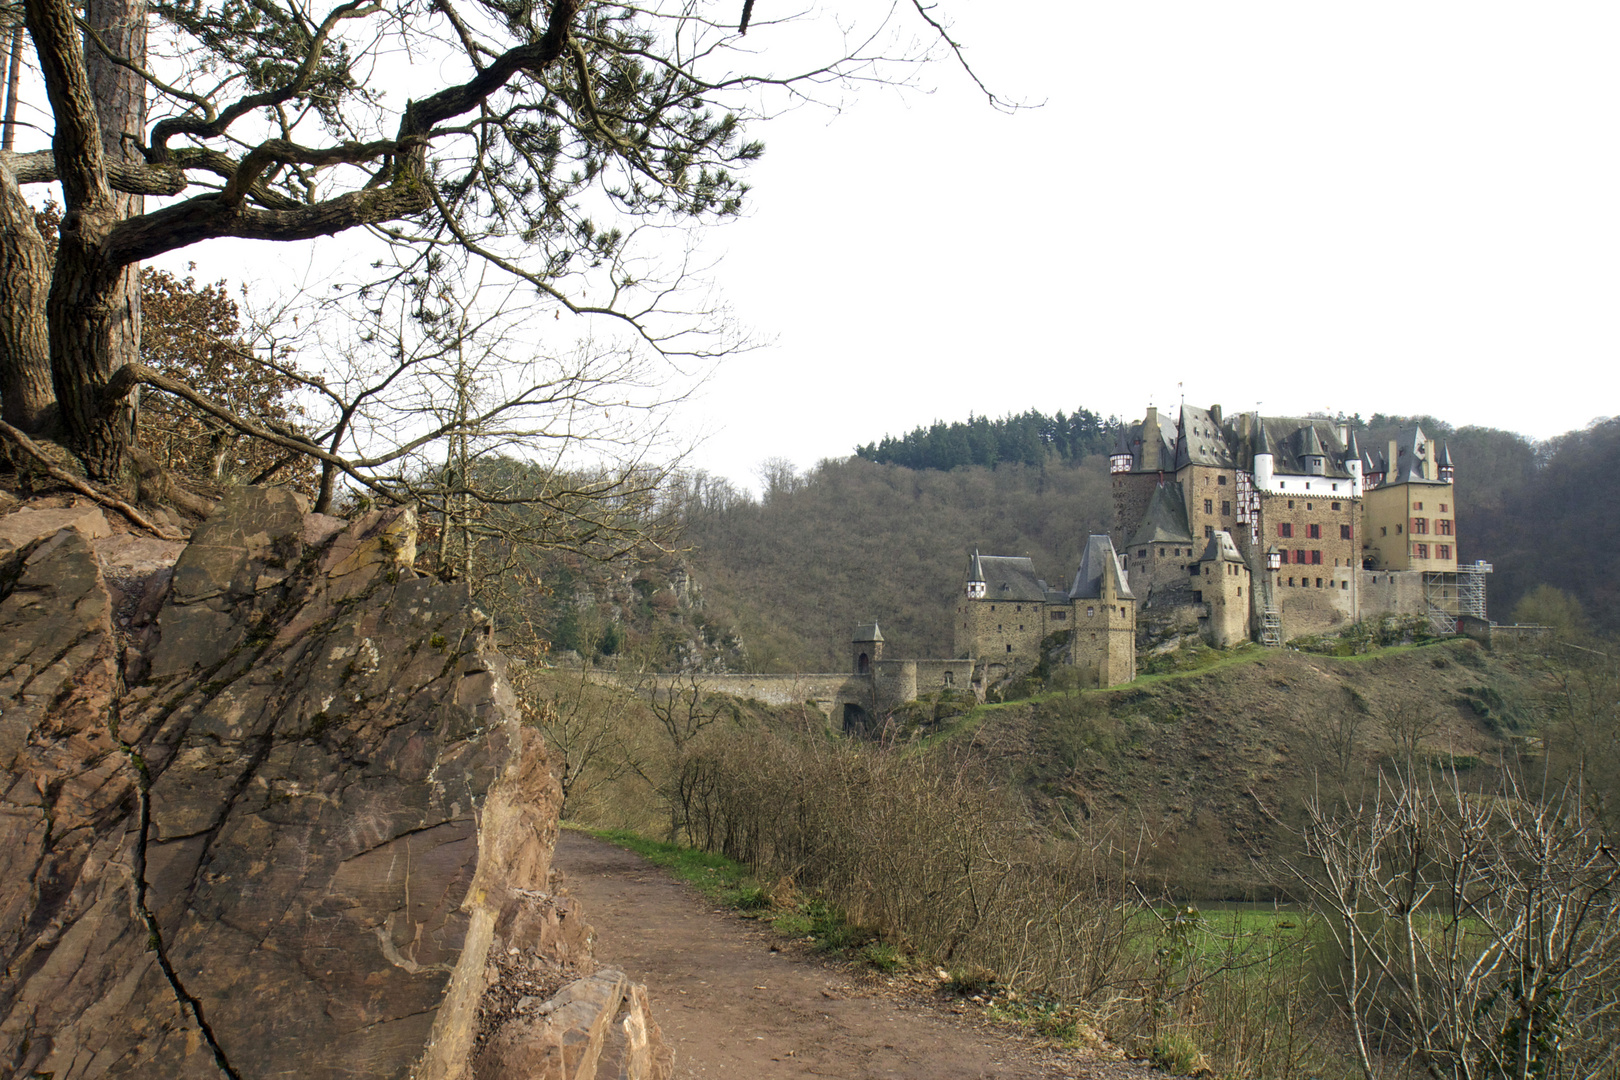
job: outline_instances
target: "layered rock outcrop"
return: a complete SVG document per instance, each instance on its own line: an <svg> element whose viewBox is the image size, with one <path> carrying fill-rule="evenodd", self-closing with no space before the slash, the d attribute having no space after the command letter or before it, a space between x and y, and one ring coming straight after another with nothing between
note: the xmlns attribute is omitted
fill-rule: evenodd
<svg viewBox="0 0 1620 1080"><path fill-rule="evenodd" d="M238 489L180 551L153 541L111 536L97 510L22 511L0 522L0 1021L0 1076L333 1077L667 1076L670 1056L646 1012L645 993L614 972L593 972L587 927L550 877L559 795L537 735L519 726L488 624L465 590L414 573L415 528L410 510L375 511L352 523L308 513L299 495L280 489Z"/></svg>

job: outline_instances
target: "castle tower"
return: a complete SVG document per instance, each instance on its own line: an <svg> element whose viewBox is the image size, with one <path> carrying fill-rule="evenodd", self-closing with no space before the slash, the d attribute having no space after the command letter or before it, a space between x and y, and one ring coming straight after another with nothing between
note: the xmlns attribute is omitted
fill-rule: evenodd
<svg viewBox="0 0 1620 1080"><path fill-rule="evenodd" d="M1443 482L1448 483L1454 482L1454 476L1455 468L1449 450L1449 443L1443 443L1438 458L1438 479Z"/></svg>
<svg viewBox="0 0 1620 1080"><path fill-rule="evenodd" d="M1111 540L1107 535L1090 535L1068 597L1071 605L1073 630L1070 643L1070 662L1081 670L1083 680L1091 686L1105 687L1131 681L1136 675L1135 641L1136 625L1136 599L1128 586Z"/></svg>
<svg viewBox="0 0 1620 1080"><path fill-rule="evenodd" d="M869 674L874 664L882 659L884 641L879 626L875 622L857 628L852 638L852 669L857 674Z"/></svg>
<svg viewBox="0 0 1620 1080"><path fill-rule="evenodd" d="M1215 648L1227 648L1250 640L1250 608L1253 598L1251 571L1228 532L1220 531L1212 536L1199 562L1199 593L1208 610L1208 616L1201 621L1206 640Z"/></svg>

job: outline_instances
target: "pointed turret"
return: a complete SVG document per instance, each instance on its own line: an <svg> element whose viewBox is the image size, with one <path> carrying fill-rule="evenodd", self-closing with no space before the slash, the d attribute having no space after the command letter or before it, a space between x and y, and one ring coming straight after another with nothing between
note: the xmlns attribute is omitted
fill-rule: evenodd
<svg viewBox="0 0 1620 1080"><path fill-rule="evenodd" d="M986 594L986 583L983 571L981 557L979 552L976 548L971 556L965 588L965 594L970 599L983 599Z"/></svg>
<svg viewBox="0 0 1620 1080"><path fill-rule="evenodd" d="M1127 425L1121 424L1117 430L1114 448L1110 457L1110 473L1123 473L1130 472L1134 463L1134 457L1131 446Z"/></svg>
<svg viewBox="0 0 1620 1080"><path fill-rule="evenodd" d="M884 639L876 622L857 627L852 637L852 660L854 671L858 674L869 674L872 665L882 659Z"/></svg>
<svg viewBox="0 0 1620 1080"><path fill-rule="evenodd" d="M1275 453L1267 429L1265 419L1256 413L1255 418L1255 432L1252 467L1255 485L1259 490L1268 490L1272 487L1275 463Z"/></svg>
<svg viewBox="0 0 1620 1080"><path fill-rule="evenodd" d="M1363 457L1355 431L1347 426L1346 431L1343 470L1350 475L1352 482L1352 495L1359 496L1363 493L1364 482Z"/></svg>
<svg viewBox="0 0 1620 1080"><path fill-rule="evenodd" d="M1438 466L1439 479L1444 482L1452 482L1454 478L1454 465L1449 450L1449 443L1443 443L1437 460Z"/></svg>

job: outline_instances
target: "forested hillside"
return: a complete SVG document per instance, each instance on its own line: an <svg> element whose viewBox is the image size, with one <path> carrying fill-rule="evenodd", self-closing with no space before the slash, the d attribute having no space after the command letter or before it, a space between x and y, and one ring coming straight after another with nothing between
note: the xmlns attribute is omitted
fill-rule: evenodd
<svg viewBox="0 0 1620 1080"><path fill-rule="evenodd" d="M941 420L897 438L886 436L878 442L855 448L856 457L884 464L896 464L915 469L947 470L973 465L992 467L1014 463L1040 468L1055 460L1076 465L1089 456L1109 453L1122 422L1117 416L1105 420L1098 414L1082 408L1067 417L1060 411L1050 418L1035 410L993 421L983 416L970 416L967 422L946 423Z"/></svg>
<svg viewBox="0 0 1620 1080"><path fill-rule="evenodd" d="M916 470L854 458L824 463L802 476L777 470L761 502L739 498L695 498L686 516L694 570L704 585L709 620L732 624L744 640L753 670L843 670L851 630L859 623L878 621L893 656L951 656L949 606L960 587L970 550L1032 557L1040 574L1056 586L1066 587L1086 535L1106 528L1112 507L1105 463L1100 458L1082 466L967 468L952 471Z"/></svg>
<svg viewBox="0 0 1620 1080"><path fill-rule="evenodd" d="M708 622L733 629L742 639L748 668L761 671L842 669L849 631L860 622L879 621L893 656L948 656L952 647L948 614L970 551L1033 557L1039 573L1055 586L1067 585L1085 535L1110 528L1111 508L1105 451L1075 458L1051 440L1031 464L1009 452L1000 465L908 468L893 461L943 462L939 449L977 431L982 448L1006 446L1056 421L1033 412L1003 421L936 425L862 447L854 458L824 462L803 475L778 462L766 466L764 496L757 501L710 477L688 477L672 497L692 550L691 567L704 587ZM1365 422L1352 417L1365 448L1381 448L1402 427L1415 421L1449 445L1456 463L1460 558L1495 563L1488 590L1493 618L1510 623L1521 600L1545 585L1578 600L1595 630L1620 632L1620 589L1602 569L1620 517L1620 420L1606 420L1539 445L1511 432L1474 426L1455 427L1434 417L1375 416ZM1069 419L1090 418L1096 438L1111 439L1102 420L1082 409Z"/></svg>

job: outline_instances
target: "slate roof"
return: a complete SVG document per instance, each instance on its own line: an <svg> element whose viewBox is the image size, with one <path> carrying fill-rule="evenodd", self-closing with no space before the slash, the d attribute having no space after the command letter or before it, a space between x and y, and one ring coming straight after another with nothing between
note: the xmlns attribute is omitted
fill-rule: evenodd
<svg viewBox="0 0 1620 1080"><path fill-rule="evenodd" d="M865 624L855 630L852 642L882 642L884 639L877 623Z"/></svg>
<svg viewBox="0 0 1620 1080"><path fill-rule="evenodd" d="M1225 434L1209 409L1183 405L1177 430L1177 446L1175 464L1177 470L1189 464L1208 465L1226 468L1234 467L1233 455Z"/></svg>
<svg viewBox="0 0 1620 1080"><path fill-rule="evenodd" d="M1126 426L1123 433L1127 448L1120 453L1129 452L1132 457L1132 470L1138 471L1143 469L1144 449L1150 438L1157 437L1160 442L1160 459L1162 472L1174 472L1177 453L1178 425L1166 412L1159 412L1154 425L1148 425L1146 421ZM1149 430L1149 426L1156 427L1156 431Z"/></svg>
<svg viewBox="0 0 1620 1080"><path fill-rule="evenodd" d="M1244 563L1245 561L1239 552L1229 532L1225 531L1214 532L1199 561L1204 562L1214 561Z"/></svg>
<svg viewBox="0 0 1620 1080"><path fill-rule="evenodd" d="M1193 538L1187 520L1181 485L1175 481L1156 486L1138 529L1128 542L1130 547L1155 543L1191 543Z"/></svg>
<svg viewBox="0 0 1620 1080"><path fill-rule="evenodd" d="M975 553L975 560L983 577L969 580L984 580L986 587L984 599L992 601L1045 602L1047 591L1046 583L1036 576L1032 560L1028 557L980 556Z"/></svg>
<svg viewBox="0 0 1620 1080"><path fill-rule="evenodd" d="M1259 428L1253 439L1254 454L1265 453L1268 446L1274 458L1274 473L1290 475L1308 475L1304 460L1305 456L1321 456L1325 458L1322 476L1341 479L1350 477L1344 466L1346 450L1339 440L1335 422L1329 420L1279 417L1259 417Z"/></svg>
<svg viewBox="0 0 1620 1080"><path fill-rule="evenodd" d="M1072 586L1068 594L1069 599L1087 599L1100 597L1105 576L1111 581L1119 597L1123 599L1135 599L1126 584L1126 580L1111 540L1107 535L1092 534L1089 538Z"/></svg>
<svg viewBox="0 0 1620 1080"><path fill-rule="evenodd" d="M1421 427L1415 426L1400 433L1397 439L1397 456L1385 480L1385 484L1413 483L1439 485L1447 482L1436 479L1430 479L1423 475L1423 463L1427 460L1428 440Z"/></svg>

